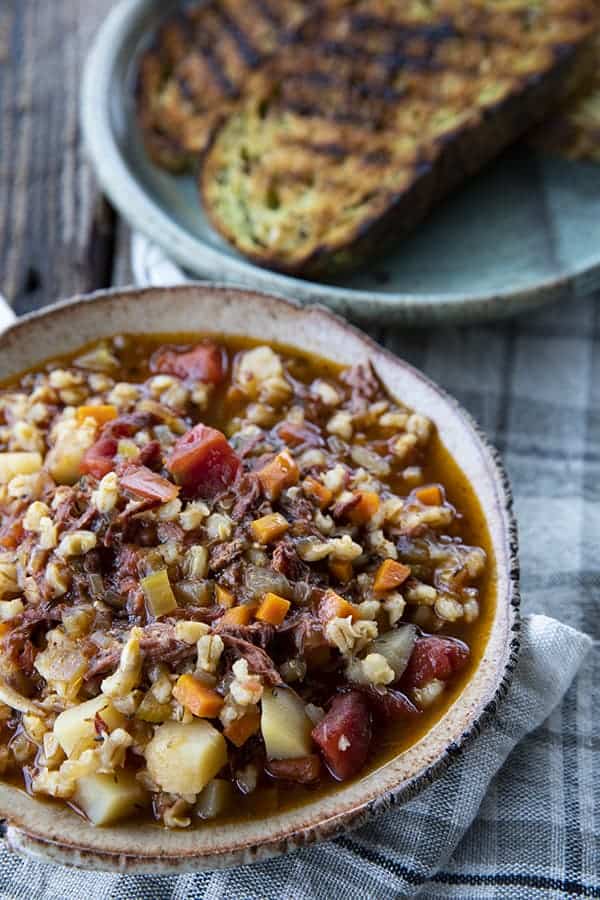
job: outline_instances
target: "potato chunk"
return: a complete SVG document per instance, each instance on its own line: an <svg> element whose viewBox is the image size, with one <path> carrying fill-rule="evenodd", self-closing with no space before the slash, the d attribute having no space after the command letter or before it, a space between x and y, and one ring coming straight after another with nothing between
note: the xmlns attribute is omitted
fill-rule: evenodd
<svg viewBox="0 0 600 900"><path fill-rule="evenodd" d="M108 697L101 695L93 699L63 711L57 718L54 727L54 733L61 747L68 756L94 746L96 734L95 725L95 717L98 712L109 731L122 726L125 721L124 716L115 709Z"/></svg>
<svg viewBox="0 0 600 900"><path fill-rule="evenodd" d="M41 470L42 464L42 458L39 452L5 452L0 454L0 484L5 484L9 482L18 475L26 475L33 474Z"/></svg>
<svg viewBox="0 0 600 900"><path fill-rule="evenodd" d="M262 699L261 730L269 759L286 759L308 756L312 751L311 730L313 726L306 714L304 704L295 692L288 688L277 687L264 691Z"/></svg>
<svg viewBox="0 0 600 900"><path fill-rule="evenodd" d="M154 781L166 792L181 794L198 794L227 762L226 742L221 733L206 721L199 720L188 724L169 721L158 727L145 752L148 770Z"/></svg>
<svg viewBox="0 0 600 900"><path fill-rule="evenodd" d="M85 814L94 825L107 825L134 814L147 805L148 795L137 780L132 772L120 771L113 774L96 774L81 777L78 781L73 801Z"/></svg>

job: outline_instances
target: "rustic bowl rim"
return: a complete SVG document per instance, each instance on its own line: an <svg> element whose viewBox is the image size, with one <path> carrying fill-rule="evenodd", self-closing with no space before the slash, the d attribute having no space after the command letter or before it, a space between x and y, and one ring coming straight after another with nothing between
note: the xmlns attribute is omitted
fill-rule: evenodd
<svg viewBox="0 0 600 900"><path fill-rule="evenodd" d="M147 305L181 302L185 310L204 296L207 304L231 304L242 312L255 308L259 317L286 317L289 325L314 317L333 338L336 333L362 348L377 368L385 363L440 400L449 418L438 426L459 425L479 454L497 506L483 510L491 531L492 523L501 531L507 571L502 572L507 592L497 598L493 627L502 630L502 640L493 635L503 658L486 693L460 714L466 721L431 761L426 760L410 778L376 792L320 819L316 810L330 802L330 794L302 810L316 808L312 821L274 837L238 841L229 837L230 846L209 848L201 852L161 852L165 831L155 829L158 837L152 852L105 849L103 833L133 834L135 828L95 829L70 811L35 801L16 788L0 784L0 814L9 847L35 859L86 868L161 874L218 869L263 860L361 826L375 815L411 798L441 774L455 756L462 753L494 715L507 692L519 655L520 603L517 529L509 480L498 455L472 417L451 396L414 367L377 345L372 339L324 307L306 307L289 299L221 284L193 283L174 287L113 289L75 297L23 316L2 333L2 345L15 348L38 325L69 320L84 322L98 308L98 314L120 303ZM458 716L466 690L477 680L485 664L481 660L470 681L442 719L415 746L425 748L429 738L454 710ZM372 779L372 773L334 795L340 799L360 791L360 785ZM40 827L37 818L50 808L58 829ZM39 363L50 356L42 345L32 352ZM401 754L375 772L382 773L407 754ZM302 348L291 336L284 343ZM237 824L228 827L230 835L240 829ZM210 326L190 330L211 332ZM153 330L133 327L129 331Z"/></svg>

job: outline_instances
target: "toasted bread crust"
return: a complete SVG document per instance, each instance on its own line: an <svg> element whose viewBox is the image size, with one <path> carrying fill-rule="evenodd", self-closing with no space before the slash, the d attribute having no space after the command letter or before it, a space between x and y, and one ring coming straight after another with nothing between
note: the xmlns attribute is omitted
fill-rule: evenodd
<svg viewBox="0 0 600 900"><path fill-rule="evenodd" d="M597 37L591 48L589 74L584 78L581 86L568 101L532 132L528 139L531 146L546 153L576 160L600 163L600 37Z"/></svg>
<svg viewBox="0 0 600 900"><path fill-rule="evenodd" d="M159 165L175 173L191 169L206 146L212 130L221 117L229 112L248 87L253 75L273 54L287 45L297 30L310 16L335 7L344 0L230 0L210 0L169 17L160 28L152 45L140 61L137 85L137 114L148 155Z"/></svg>
<svg viewBox="0 0 600 900"><path fill-rule="evenodd" d="M594 0L548 0L540 5L523 0L501 5L487 0L442 0L427 7L417 2L400 5L384 0L363 0L340 12L305 23L289 53L268 60L252 83L250 93L218 126L205 153L199 181L204 205L214 227L241 252L264 266L305 277L325 277L359 265L409 232L439 200L544 117L581 77L582 63L598 21Z"/></svg>

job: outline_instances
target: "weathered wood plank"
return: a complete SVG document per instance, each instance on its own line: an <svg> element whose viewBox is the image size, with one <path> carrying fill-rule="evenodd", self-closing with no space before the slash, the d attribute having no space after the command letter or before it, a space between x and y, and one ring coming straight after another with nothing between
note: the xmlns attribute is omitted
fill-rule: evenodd
<svg viewBox="0 0 600 900"><path fill-rule="evenodd" d="M0 7L0 289L20 313L84 290L90 290L111 284L115 228L114 213L101 198L83 154L78 118L79 92L83 61L94 34L114 0L2 0Z"/></svg>

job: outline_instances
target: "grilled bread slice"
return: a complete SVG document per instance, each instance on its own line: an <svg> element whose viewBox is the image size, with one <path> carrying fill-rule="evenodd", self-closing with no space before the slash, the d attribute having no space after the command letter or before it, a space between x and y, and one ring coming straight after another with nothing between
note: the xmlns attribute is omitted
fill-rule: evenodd
<svg viewBox="0 0 600 900"><path fill-rule="evenodd" d="M184 9L168 18L159 30L152 46L141 58L137 86L137 113L147 152L155 163L173 172L181 172L194 167L217 120L232 107L248 86L252 76L276 51L287 46L295 33L310 16L344 4L344 0L212 0Z"/></svg>
<svg viewBox="0 0 600 900"><path fill-rule="evenodd" d="M359 265L413 229L440 199L546 115L577 84L598 17L595 0L410 0L404 4L390 0L360 0L340 12L306 22L289 51L268 61L252 84L249 93L216 130L201 167L200 188L204 206L215 228L244 255L267 267L307 277L325 277Z"/></svg>
<svg viewBox="0 0 600 900"><path fill-rule="evenodd" d="M534 148L570 159L600 163L600 38L597 38L594 46L593 65L590 77L586 79L582 86L566 104L553 113L530 135L529 142Z"/></svg>

